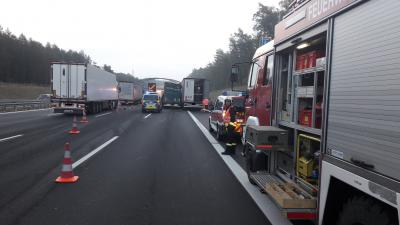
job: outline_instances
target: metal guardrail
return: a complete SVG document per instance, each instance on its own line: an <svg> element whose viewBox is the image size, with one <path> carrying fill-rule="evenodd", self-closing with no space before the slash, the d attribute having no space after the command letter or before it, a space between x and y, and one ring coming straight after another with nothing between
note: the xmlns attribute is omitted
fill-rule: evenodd
<svg viewBox="0 0 400 225"><path fill-rule="evenodd" d="M40 109L50 108L50 104L51 103L42 101L34 100L0 100L0 112L11 112L22 111Z"/></svg>

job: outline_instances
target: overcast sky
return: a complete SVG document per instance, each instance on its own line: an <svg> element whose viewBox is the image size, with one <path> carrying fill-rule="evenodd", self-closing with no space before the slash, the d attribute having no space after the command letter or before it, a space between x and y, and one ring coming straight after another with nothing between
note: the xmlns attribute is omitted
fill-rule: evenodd
<svg viewBox="0 0 400 225"><path fill-rule="evenodd" d="M252 16L257 10L259 1L265 5L278 6L279 0L243 0L239 1L229 0L148 0L144 1L122 0L109 0L105 1L95 0L71 0L67 1L49 0L22 1L15 0L1 2L0 25L4 28L9 28L16 36L21 33L45 44L47 42L54 43L63 49L84 50L98 65L109 64L116 72L132 73L141 78L158 76L180 80L191 72L193 68L202 67L212 61L216 48L228 49L229 38L240 26L245 32L253 33L253 25Z"/></svg>

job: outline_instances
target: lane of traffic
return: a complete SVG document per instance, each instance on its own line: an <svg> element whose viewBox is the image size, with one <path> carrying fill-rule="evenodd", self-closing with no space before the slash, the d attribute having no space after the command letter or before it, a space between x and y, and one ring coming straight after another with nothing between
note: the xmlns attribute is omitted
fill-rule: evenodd
<svg viewBox="0 0 400 225"><path fill-rule="evenodd" d="M89 123L85 125L77 125L82 132L77 136L67 134L66 131L71 128L71 123L72 117L66 116L44 120L37 120L37 123L48 124L39 129L36 127L34 132L30 132L16 141L0 143L2 151L0 151L0 177L3 177L0 181L0 220L5 221L11 221L26 210L37 201L52 187L52 183L55 177L59 175L62 158L64 149L63 146L66 141L71 143L73 158L78 159L82 157L113 137L122 133L136 121L142 119L137 106L133 112L130 110L115 112L107 116L96 118L92 116L89 119ZM54 119L60 119L59 122L54 122ZM36 124L32 125L42 127Z"/></svg>
<svg viewBox="0 0 400 225"><path fill-rule="evenodd" d="M164 110L163 113L152 115L151 119L142 119L131 125L118 139L75 171L82 178L74 185L57 185L46 196L43 200L20 220L18 224L53 224L61 222L71 224L247 224L268 224L267 220L230 172L185 111L177 110Z"/></svg>

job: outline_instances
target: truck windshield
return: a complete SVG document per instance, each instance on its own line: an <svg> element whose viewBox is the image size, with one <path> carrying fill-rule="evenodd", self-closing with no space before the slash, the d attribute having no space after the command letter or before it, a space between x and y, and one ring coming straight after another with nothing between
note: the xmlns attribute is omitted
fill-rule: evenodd
<svg viewBox="0 0 400 225"><path fill-rule="evenodd" d="M143 100L147 100L156 101L158 100L158 96L156 95L144 95L143 98Z"/></svg>
<svg viewBox="0 0 400 225"><path fill-rule="evenodd" d="M245 101L243 100L245 99L234 98L232 101L233 106L236 106L238 108L244 108Z"/></svg>

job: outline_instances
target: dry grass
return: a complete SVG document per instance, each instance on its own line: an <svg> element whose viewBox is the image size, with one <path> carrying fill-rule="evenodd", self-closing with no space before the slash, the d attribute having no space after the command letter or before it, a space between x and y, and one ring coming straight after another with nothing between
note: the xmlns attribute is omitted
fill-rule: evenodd
<svg viewBox="0 0 400 225"><path fill-rule="evenodd" d="M28 84L6 83L1 83L0 81L0 99L35 99L37 98L39 94L46 94L51 92L50 87L51 86L44 86L32 84Z"/></svg>

